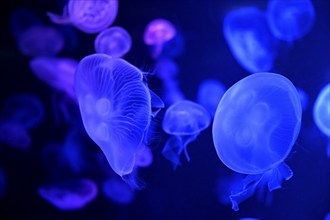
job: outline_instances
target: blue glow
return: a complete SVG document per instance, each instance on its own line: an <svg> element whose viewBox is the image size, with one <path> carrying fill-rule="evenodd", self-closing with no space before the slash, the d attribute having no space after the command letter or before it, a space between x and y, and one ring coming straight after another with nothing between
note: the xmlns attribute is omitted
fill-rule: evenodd
<svg viewBox="0 0 330 220"><path fill-rule="evenodd" d="M122 180L115 177L111 178L109 178L105 180L102 184L102 191L105 197L111 201L118 204L123 205L127 205L133 202L133 201L135 197L135 193L133 189L123 181Z"/></svg>
<svg viewBox="0 0 330 220"><path fill-rule="evenodd" d="M316 100L315 101L313 111L313 115L314 121L317 126L321 131L323 133L327 136L330 137L330 101L329 103L330 97L330 83L329 83L323 87L319 93Z"/></svg>

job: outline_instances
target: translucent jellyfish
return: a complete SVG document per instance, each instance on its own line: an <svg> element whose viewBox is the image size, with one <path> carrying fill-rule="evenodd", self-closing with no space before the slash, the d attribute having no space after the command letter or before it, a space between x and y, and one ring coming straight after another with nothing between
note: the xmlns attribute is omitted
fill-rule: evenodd
<svg viewBox="0 0 330 220"><path fill-rule="evenodd" d="M187 150L187 145L196 139L200 132L207 128L210 125L211 119L209 114L205 108L198 104L188 100L184 100L176 103L172 105L166 110L163 121L162 126L164 131L168 134L172 135L166 143L164 148L162 152L165 158L169 160L173 163L173 167L176 168L180 163L180 154L184 151L187 161L191 161L190 160Z"/></svg>
<svg viewBox="0 0 330 220"><path fill-rule="evenodd" d="M138 149L136 156L135 166L142 167L147 167L151 165L153 161L153 155L150 148L147 146L145 146Z"/></svg>
<svg viewBox="0 0 330 220"><path fill-rule="evenodd" d="M218 105L222 97L226 90L226 88L220 81L213 79L209 79L202 81L199 86L197 96L197 102L206 108L209 112L212 117L213 118L216 111Z"/></svg>
<svg viewBox="0 0 330 220"><path fill-rule="evenodd" d="M57 15L53 13L47 13L52 22L59 24L71 24L80 30L86 33L90 33L90 34L99 32L105 29L113 23L117 15L118 9L118 0L93 0L89 1L73 0L69 0L68 4L64 8L63 15Z"/></svg>
<svg viewBox="0 0 330 220"><path fill-rule="evenodd" d="M170 81L176 78L177 74L178 76L179 69L178 65L172 59L166 58L161 58L159 59L158 59L155 65L155 72L158 78L159 78L165 82Z"/></svg>
<svg viewBox="0 0 330 220"><path fill-rule="evenodd" d="M36 57L30 61L30 67L32 71L36 77L43 81L51 87L63 92L76 101L76 96L74 90L74 76L76 69L78 65L78 61L70 58L63 58L41 57Z"/></svg>
<svg viewBox="0 0 330 220"><path fill-rule="evenodd" d="M169 80L164 82L162 90L162 97L167 106L169 106L185 99L185 96L179 87L178 82L175 80Z"/></svg>
<svg viewBox="0 0 330 220"><path fill-rule="evenodd" d="M291 170L284 161L290 152L296 140L300 130L301 124L302 111L298 93L293 84L286 78L278 74L270 73L256 73L241 80L228 89L219 103L214 119L213 126L213 139L216 151L221 161L229 168L239 173L248 175L243 181L243 187L239 192L231 194L232 207L236 212L238 209L238 204L253 195L260 183L267 183L269 191L280 188L282 181L290 179L293 174Z"/></svg>
<svg viewBox="0 0 330 220"><path fill-rule="evenodd" d="M116 26L105 30L99 33L96 38L94 44L96 53L104 53L113 57L123 57L131 48L132 44L132 40L130 35L124 28L117 26Z"/></svg>
<svg viewBox="0 0 330 220"><path fill-rule="evenodd" d="M158 58L161 54L163 49L163 45L174 38L176 34L176 30L173 24L169 21L165 19L156 19L147 24L144 33L144 41L146 45L153 46L152 57L154 58Z"/></svg>
<svg viewBox="0 0 330 220"><path fill-rule="evenodd" d="M315 21L315 11L312 2L309 0L290 0L286 1L278 0L269 0L267 8L267 17L270 28L273 35L279 39L289 42L296 40L301 38L311 31Z"/></svg>
<svg viewBox="0 0 330 220"><path fill-rule="evenodd" d="M57 208L64 211L73 210L77 210L82 208L95 199L98 193L98 189L97 185L93 180L87 179L72 179L74 180L69 180L58 182L43 186L39 187L38 190L39 195L48 202Z"/></svg>
<svg viewBox="0 0 330 220"><path fill-rule="evenodd" d="M22 94L9 97L5 102L1 111L0 116L0 120L6 122L14 123L20 125L26 129L29 129L38 125L42 122L45 116L44 107L38 97L34 95L30 94Z"/></svg>
<svg viewBox="0 0 330 220"><path fill-rule="evenodd" d="M223 32L228 45L236 61L246 70L251 73L272 70L274 60L277 56L278 41L271 33L268 26L265 13L262 11L254 7L242 7L228 12L224 19L223 26Z"/></svg>
<svg viewBox="0 0 330 220"><path fill-rule="evenodd" d="M296 88L298 92L301 103L303 113L305 111L308 105L308 96L306 92L302 89L298 87L296 87Z"/></svg>
<svg viewBox="0 0 330 220"><path fill-rule="evenodd" d="M102 183L102 191L105 197L111 201L118 204L123 205L131 204L135 197L135 193L133 189L122 180L118 178L114 177L110 178L109 178Z"/></svg>
<svg viewBox="0 0 330 220"><path fill-rule="evenodd" d="M124 177L133 172L137 153L140 147L144 146L145 137L153 114L152 107L162 108L164 105L160 98L149 89L143 81L143 76L141 71L126 61L119 58L113 58L104 54L94 54L84 58L79 64L77 69L75 81L75 87L81 115L85 129L90 138L99 146L105 155L111 167L119 176ZM159 111L158 108L155 112Z"/></svg>
<svg viewBox="0 0 330 220"><path fill-rule="evenodd" d="M0 123L0 142L11 146L15 148L22 149L26 149L30 147L32 142L30 135L28 133L27 129L25 128L20 124L13 122L3 122L5 123Z"/></svg>

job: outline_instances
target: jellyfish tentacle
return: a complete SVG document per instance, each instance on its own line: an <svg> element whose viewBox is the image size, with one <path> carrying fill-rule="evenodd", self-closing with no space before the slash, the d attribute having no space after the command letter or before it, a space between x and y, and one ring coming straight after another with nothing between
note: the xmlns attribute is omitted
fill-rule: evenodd
<svg viewBox="0 0 330 220"><path fill-rule="evenodd" d="M281 187L281 185L284 180L289 180L293 175L293 173L289 166L286 163L282 162L279 166L274 169L270 171L269 175L268 188L270 192L276 189L282 188Z"/></svg>

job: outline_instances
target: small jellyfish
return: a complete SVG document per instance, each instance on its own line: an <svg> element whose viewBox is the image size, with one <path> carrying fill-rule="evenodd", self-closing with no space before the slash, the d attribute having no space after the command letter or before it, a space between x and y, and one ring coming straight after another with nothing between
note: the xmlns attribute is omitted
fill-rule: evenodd
<svg viewBox="0 0 330 220"><path fill-rule="evenodd" d="M113 23L117 15L118 9L118 0L92 0L88 1L74 0L69 0L68 4L64 8L63 15L57 15L53 13L47 13L52 22L59 24L71 24L80 30L86 33L92 34L93 33L97 33L105 29Z"/></svg>
<svg viewBox="0 0 330 220"><path fill-rule="evenodd" d="M5 123L0 123L0 142L19 149L26 149L30 147L32 143L31 137L30 136L26 128L19 124L14 122L3 122Z"/></svg>
<svg viewBox="0 0 330 220"><path fill-rule="evenodd" d="M102 184L102 191L105 197L111 201L120 205L126 205L131 204L135 197L135 193L133 189L122 180L116 177L112 177L105 180Z"/></svg>
<svg viewBox="0 0 330 220"><path fill-rule="evenodd" d="M170 160L173 164L174 170L180 163L180 156L184 150L184 152L188 162L190 159L187 150L187 145L196 139L200 132L207 128L210 124L211 120L210 116L206 109L202 106L198 104L188 100L184 100L175 103L168 108L165 113L162 125L164 131L168 134L172 135L166 143L162 153L166 159Z"/></svg>
<svg viewBox="0 0 330 220"><path fill-rule="evenodd" d="M153 155L150 148L147 146L145 146L138 149L136 156L135 166L142 167L147 167L151 165L153 161Z"/></svg>
<svg viewBox="0 0 330 220"><path fill-rule="evenodd" d="M68 180L57 182L47 185L39 187L38 190L39 195L48 202L57 208L64 211L73 210L77 210L82 208L95 199L98 193L98 189L97 185L93 180L87 179L71 179L73 180Z"/></svg>
<svg viewBox="0 0 330 220"><path fill-rule="evenodd" d="M197 96L197 102L206 108L209 112L212 117L213 118L216 111L218 105L222 97L226 90L226 88L220 81L213 79L209 79L202 81L199 86Z"/></svg>
<svg viewBox="0 0 330 220"><path fill-rule="evenodd" d="M305 111L308 105L308 96L306 92L302 89L298 87L296 87L296 88L298 92L301 103L303 113Z"/></svg>
<svg viewBox="0 0 330 220"><path fill-rule="evenodd" d="M167 106L169 106L177 102L181 101L185 99L185 96L179 87L178 82L175 80L169 80L164 82L162 90L162 97Z"/></svg>
<svg viewBox="0 0 330 220"><path fill-rule="evenodd" d="M94 44L96 53L103 53L113 57L123 57L131 48L132 44L132 40L130 35L124 28L117 26L116 26L105 30L99 33L96 38Z"/></svg>
<svg viewBox="0 0 330 220"><path fill-rule="evenodd" d="M165 84L168 81L174 80L178 74L179 70L179 68L177 64L172 59L166 58L162 58L158 59L155 65L155 72L158 78L164 81Z"/></svg>
<svg viewBox="0 0 330 220"><path fill-rule="evenodd" d="M77 96L82 120L86 131L90 138L101 148L114 172L123 178L134 171L136 155L140 147L144 146L145 137L153 115L152 107L163 108L163 103L160 98L149 89L143 81L143 76L141 71L134 66L122 59L118 58L113 58L104 54L93 54L82 59L78 66L75 79L75 89ZM158 108L155 112L159 112Z"/></svg>
<svg viewBox="0 0 330 220"><path fill-rule="evenodd" d="M293 41L301 38L311 31L315 21L315 11L312 2L309 0L289 0L285 1L279 0L269 0L267 8L267 17L271 32L278 39L286 41L290 43Z"/></svg>
<svg viewBox="0 0 330 220"><path fill-rule="evenodd" d="M156 59L157 58L161 55L163 49L163 45L174 38L176 34L176 30L173 24L169 21L165 19L156 19L147 24L144 33L144 41L146 45L153 46L152 57Z"/></svg>
<svg viewBox="0 0 330 220"><path fill-rule="evenodd" d="M76 96L74 90L74 76L76 69L78 65L78 61L70 58L63 58L41 57L36 57L30 61L30 67L32 71L37 78L43 81L51 87L63 92L68 95L71 99L76 100Z"/></svg>
<svg viewBox="0 0 330 220"><path fill-rule="evenodd" d="M248 175L243 181L243 186L239 192L231 194L232 208L237 212L239 203L252 196L261 183L267 184L270 192L281 187L282 182L291 178L293 174L291 170L284 161L290 152L298 136L300 130L301 124L302 111L298 93L291 81L281 75L272 73L256 73L241 80L228 89L219 103L214 119L212 132L214 145L217 153L221 161L229 168L239 173Z"/></svg>
<svg viewBox="0 0 330 220"><path fill-rule="evenodd" d="M223 21L223 33L232 54L238 63L246 70L251 73L271 70L273 66L273 62L277 56L278 39L274 38L269 29L267 22L265 13L255 7L242 7L228 12Z"/></svg>

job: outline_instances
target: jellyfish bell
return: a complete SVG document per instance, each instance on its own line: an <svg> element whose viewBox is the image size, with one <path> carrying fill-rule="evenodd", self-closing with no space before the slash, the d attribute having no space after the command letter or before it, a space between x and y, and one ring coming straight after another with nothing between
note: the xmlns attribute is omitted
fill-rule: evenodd
<svg viewBox="0 0 330 220"><path fill-rule="evenodd" d="M330 97L330 83L328 83L322 88L317 97L315 103L314 101L313 114L314 121L315 123L322 133L329 137L330 137L330 101L329 103Z"/></svg>

